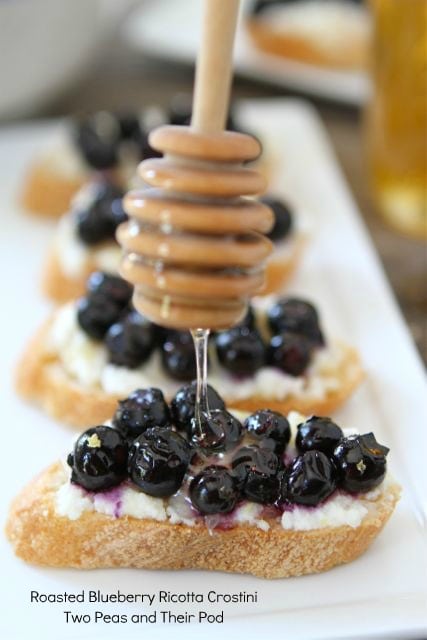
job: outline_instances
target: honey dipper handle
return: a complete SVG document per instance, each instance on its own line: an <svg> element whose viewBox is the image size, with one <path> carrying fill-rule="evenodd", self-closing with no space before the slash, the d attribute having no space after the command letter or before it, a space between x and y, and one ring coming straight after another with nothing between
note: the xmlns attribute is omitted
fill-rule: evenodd
<svg viewBox="0 0 427 640"><path fill-rule="evenodd" d="M205 0L201 45L199 51L196 67L195 83L191 126L202 133L216 133L223 130L226 123L232 74L232 54L240 0Z"/></svg>

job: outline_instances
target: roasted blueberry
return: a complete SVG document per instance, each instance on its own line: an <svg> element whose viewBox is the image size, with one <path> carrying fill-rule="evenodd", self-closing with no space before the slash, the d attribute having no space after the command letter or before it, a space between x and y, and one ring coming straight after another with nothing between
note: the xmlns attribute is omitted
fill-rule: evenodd
<svg viewBox="0 0 427 640"><path fill-rule="evenodd" d="M88 280L87 287L87 296L79 300L77 304L77 319L80 326L91 338L98 340L102 340L110 326L117 322L129 303L132 293L132 287L125 281L119 277L106 274L102 272L94 272Z"/></svg>
<svg viewBox="0 0 427 640"><path fill-rule="evenodd" d="M330 457L338 444L343 437L342 429L329 418L313 416L297 426L296 445L298 449L302 453L309 450L316 450L321 451Z"/></svg>
<svg viewBox="0 0 427 640"><path fill-rule="evenodd" d="M180 388L170 403L171 412L173 423L178 430L184 431L189 435L191 431L191 423L194 416L196 397L196 384L194 380L192 383ZM225 409L225 403L213 387L208 385L207 390L209 410Z"/></svg>
<svg viewBox="0 0 427 640"><path fill-rule="evenodd" d="M218 409L216 410L211 410L209 414L201 412L199 418L196 416L191 420L192 443L195 448L199 448L208 453L217 453L227 451L236 446L240 440L242 435L242 426L238 419L224 409Z"/></svg>
<svg viewBox="0 0 427 640"><path fill-rule="evenodd" d="M201 514L206 515L216 514L220 513L223 514L231 512L234 508L239 497L239 493L234 479L230 473L224 467L212 465L206 468L191 481L189 489L189 493L191 501L194 506Z"/></svg>
<svg viewBox="0 0 427 640"><path fill-rule="evenodd" d="M257 330L252 330L246 326L238 326L229 330L217 334L215 338L216 349L219 361L223 367L232 373L239 376L250 376L265 364L265 346L260 334Z"/></svg>
<svg viewBox="0 0 427 640"><path fill-rule="evenodd" d="M77 303L77 319L80 327L87 335L96 340L102 340L111 325L118 321L123 309L112 300L105 297L89 297L80 298Z"/></svg>
<svg viewBox="0 0 427 640"><path fill-rule="evenodd" d="M190 331L169 331L162 346L161 354L163 367L167 374L176 380L183 381L189 381L194 379L196 375L196 363L194 345Z"/></svg>
<svg viewBox="0 0 427 640"><path fill-rule="evenodd" d="M287 500L293 503L310 506L314 506L325 500L335 490L337 479L335 466L325 454L319 451L308 451L295 459L290 467L284 476L282 484L282 498Z"/></svg>
<svg viewBox="0 0 427 640"><path fill-rule="evenodd" d="M290 208L281 200L267 196L262 198L261 201L272 209L274 216L274 225L271 231L267 235L268 238L275 242L282 240L289 234L292 228L292 214Z"/></svg>
<svg viewBox="0 0 427 640"><path fill-rule="evenodd" d="M76 122L75 131L75 138L77 145L88 164L95 169L102 170L110 168L116 165L118 161L118 155L120 140L120 127L116 117L110 113L102 111Z"/></svg>
<svg viewBox="0 0 427 640"><path fill-rule="evenodd" d="M268 362L271 366L276 367L288 374L295 377L302 375L308 367L311 357L311 344L305 337L294 333L287 332L282 334L273 336L270 341L268 352Z"/></svg>
<svg viewBox="0 0 427 640"><path fill-rule="evenodd" d="M123 309L130 303L133 291L133 287L125 280L119 277L99 271L92 273L87 282L87 292L92 299L95 295L99 298L104 297L115 302L119 306Z"/></svg>
<svg viewBox="0 0 427 640"><path fill-rule="evenodd" d="M80 435L74 446L74 452L68 456L68 464L72 467L71 481L90 491L102 491L117 485L123 481L127 475L128 444L117 430L107 426L101 425L89 429Z"/></svg>
<svg viewBox="0 0 427 640"><path fill-rule="evenodd" d="M77 233L81 241L88 245L94 245L106 240L114 240L116 228L119 224L127 220L127 216L123 209L122 203L123 191L111 183L106 181L99 181L90 185L90 197L88 203L78 201L74 213L76 220L76 225Z"/></svg>
<svg viewBox="0 0 427 640"><path fill-rule="evenodd" d="M129 439L133 439L145 432L148 428L155 427L164 427L169 426L171 422L169 409L161 390L156 388L149 388L145 389L138 389L132 392L129 397L119 402L118 408L113 418L113 423L123 436Z"/></svg>
<svg viewBox="0 0 427 640"><path fill-rule="evenodd" d="M274 333L280 334L285 332L289 332L302 335L311 341L314 345L323 345L324 341L319 324L318 314L314 306L308 302L304 300L292 298L278 300L268 311L268 319L270 327Z"/></svg>
<svg viewBox="0 0 427 640"><path fill-rule="evenodd" d="M244 446L233 456L232 463L233 475L241 492L242 496L252 501L263 504L271 504L277 501L279 497L280 485L278 477L279 464L279 460L277 456L272 450L263 448L256 446Z"/></svg>
<svg viewBox="0 0 427 640"><path fill-rule="evenodd" d="M366 492L378 486L385 477L387 464L386 459L389 449L377 442L373 433L369 433L364 435L358 435L352 436L342 439L334 451L333 457L338 469L339 479L339 483L342 488L351 493Z"/></svg>
<svg viewBox="0 0 427 640"><path fill-rule="evenodd" d="M132 369L137 367L147 360L152 352L155 345L155 330L152 323L136 311L131 311L124 319L110 327L105 338L105 345L109 354L109 362L118 366L122 366Z"/></svg>
<svg viewBox="0 0 427 640"><path fill-rule="evenodd" d="M290 439L291 432L289 423L285 416L277 412L266 409L257 411L249 416L244 423L244 427L250 435L256 439L262 447L267 447L273 449L277 455L283 454Z"/></svg>
<svg viewBox="0 0 427 640"><path fill-rule="evenodd" d="M154 427L147 430L134 441L130 449L128 466L130 479L135 484L146 494L157 497L167 497L173 494L180 488L189 464L190 456L190 448L188 443L182 436L168 428Z"/></svg>

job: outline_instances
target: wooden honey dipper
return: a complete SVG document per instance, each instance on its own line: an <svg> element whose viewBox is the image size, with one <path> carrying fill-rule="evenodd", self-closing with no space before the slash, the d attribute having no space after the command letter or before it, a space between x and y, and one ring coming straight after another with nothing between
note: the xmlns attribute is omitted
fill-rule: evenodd
<svg viewBox="0 0 427 640"><path fill-rule="evenodd" d="M259 156L261 149L258 140L241 133L224 131L230 93L232 50L240 0L206 0L202 44L197 65L192 119L190 127L164 126L153 131L149 138L150 146L164 153L164 158L145 160L139 167L140 176L154 188L128 193L123 204L131 220L118 228L118 240L126 252L120 270L122 276L134 284L134 304L137 310L155 323L173 328L224 329L236 323L244 316L249 298L262 288L264 280L264 263L273 246L263 234L269 231L273 222L272 211L261 203L246 197L263 192L266 186L264 177L252 169L244 167L243 163Z"/></svg>

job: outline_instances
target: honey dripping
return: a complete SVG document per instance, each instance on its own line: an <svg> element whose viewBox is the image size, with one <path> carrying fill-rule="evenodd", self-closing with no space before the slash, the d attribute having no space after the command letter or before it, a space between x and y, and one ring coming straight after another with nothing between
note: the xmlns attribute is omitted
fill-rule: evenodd
<svg viewBox="0 0 427 640"><path fill-rule="evenodd" d="M123 204L130 220L119 227L117 237L125 252L119 273L134 285L133 303L137 310L157 324L176 329L190 329L194 340L197 370L195 419L199 438L204 436L201 415L209 412L207 388L207 350L209 331L226 329L240 321L246 313L248 300L262 288L264 281L264 263L272 248L271 242L263 235L270 230L273 222L272 212L267 206L249 197L265 190L265 180L259 173L243 164L258 157L261 151L259 142L246 134L224 131L231 78L231 54L239 0L206 0L202 45L197 65L193 115L190 127L164 126L153 131L149 137L150 146L163 153L163 157L143 161L138 171L149 188L128 193Z"/></svg>

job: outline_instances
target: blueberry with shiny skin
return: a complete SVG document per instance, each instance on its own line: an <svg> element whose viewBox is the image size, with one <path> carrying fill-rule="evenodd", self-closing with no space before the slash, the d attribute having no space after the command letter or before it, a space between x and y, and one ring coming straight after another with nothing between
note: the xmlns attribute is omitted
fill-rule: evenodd
<svg viewBox="0 0 427 640"><path fill-rule="evenodd" d="M156 388L149 388L145 389L138 389L132 392L126 399L119 401L119 405L113 418L113 424L127 439L134 439L151 427L168 427L171 423L171 418L168 406L161 390Z"/></svg>
<svg viewBox="0 0 427 640"><path fill-rule="evenodd" d="M189 493L192 504L202 515L225 514L231 512L234 508L239 498L239 493L234 479L227 469L217 465L213 465L206 468L200 473L192 479L189 489Z"/></svg>
<svg viewBox="0 0 427 640"><path fill-rule="evenodd" d="M190 331L169 331L162 346L161 351L162 366L167 374L176 380L185 381L189 381L194 379L196 375L196 363L194 345Z"/></svg>
<svg viewBox="0 0 427 640"><path fill-rule="evenodd" d="M274 242L282 240L288 236L292 229L293 224L291 211L288 205L280 199L267 196L260 199L261 201L272 209L274 216L274 225L270 232L266 234L268 238Z"/></svg>
<svg viewBox="0 0 427 640"><path fill-rule="evenodd" d="M343 430L329 418L325 417L312 416L302 423L297 426L296 445L300 452L304 452L310 450L317 450L322 452L331 457L335 448L343 437Z"/></svg>
<svg viewBox="0 0 427 640"><path fill-rule="evenodd" d="M123 319L109 328L105 337L105 345L108 351L110 363L132 369L136 368L145 362L151 354L155 345L155 329L152 323L147 319L136 311L132 311Z"/></svg>
<svg viewBox="0 0 427 640"><path fill-rule="evenodd" d="M262 409L257 411L246 418L243 426L247 431L249 435L255 438L260 446L271 448L275 453L279 455L283 454L290 439L291 435L291 430L287 418L278 412L273 411L266 409Z"/></svg>
<svg viewBox="0 0 427 640"><path fill-rule="evenodd" d="M308 451L295 459L283 477L282 488L282 499L285 499L292 503L310 506L315 506L325 500L335 490L337 482L337 473L334 465L330 459L323 453L319 451Z"/></svg>
<svg viewBox="0 0 427 640"><path fill-rule="evenodd" d="M220 364L231 373L240 376L250 376L265 364L265 346L261 336L257 330L252 330L246 326L237 326L229 330L218 333L215 337L216 350Z"/></svg>
<svg viewBox="0 0 427 640"><path fill-rule="evenodd" d="M217 453L227 451L234 448L239 442L242 436L242 426L239 420L225 409L219 409L215 410L211 410L209 414L202 411L200 415L201 433L196 415L191 422L191 429L192 437L191 442L194 447L202 450L207 453Z"/></svg>
<svg viewBox="0 0 427 640"><path fill-rule="evenodd" d="M71 468L71 482L79 485L89 491L102 491L118 485L127 477L127 468L128 446L126 441L118 431L105 425L101 425L89 429L79 436L75 444L73 453L69 455L67 461Z"/></svg>
<svg viewBox="0 0 427 640"><path fill-rule="evenodd" d="M102 340L111 325L117 322L122 312L122 308L115 303L114 301L104 297L93 297L88 296L78 300L77 305L77 320L80 327L88 336L95 340Z"/></svg>
<svg viewBox="0 0 427 640"><path fill-rule="evenodd" d="M196 397L196 383L194 380L191 384L184 386L179 389L170 403L170 407L173 423L178 430L183 431L190 435L191 429L191 423L194 417ZM208 406L210 410L225 409L225 403L213 387L208 384L207 389Z"/></svg>
<svg viewBox="0 0 427 640"><path fill-rule="evenodd" d="M367 492L378 486L383 480L386 474L387 466L386 459L389 449L377 442L373 433L351 436L342 439L335 449L333 454L333 458L337 467L339 476L339 483L342 488L351 493Z"/></svg>
<svg viewBox="0 0 427 640"><path fill-rule="evenodd" d="M77 302L77 320L82 330L93 339L98 340L102 340L110 327L118 321L130 301L132 294L132 287L125 281L119 277L100 272L94 272L89 278L87 284L87 295Z"/></svg>
<svg viewBox="0 0 427 640"><path fill-rule="evenodd" d="M324 345L324 339L319 324L319 320L317 312L314 306L310 303L304 300L295 298L284 298L278 300L268 311L267 315L270 328L276 334L287 332L298 334L307 338L315 345Z"/></svg>
<svg viewBox="0 0 427 640"><path fill-rule="evenodd" d="M90 246L95 245L106 240L115 240L115 233L118 225L127 220L127 215L124 210L122 205L123 191L108 181L99 181L99 182L91 184L90 189L91 201L84 209L77 208L73 211L76 221L76 231L78 236L83 243Z"/></svg>
<svg viewBox="0 0 427 640"><path fill-rule="evenodd" d="M140 488L146 494L156 497L167 497L172 495L180 488L190 461L190 447L188 443L182 436L168 428L160 427L154 427L148 429L134 441L130 449L128 467L130 480Z"/></svg>
<svg viewBox="0 0 427 640"><path fill-rule="evenodd" d="M295 377L302 375L309 365L311 358L311 345L305 337L294 333L287 332L282 334L273 336L270 341L268 352L268 362L271 366L276 367L288 374Z"/></svg>
<svg viewBox="0 0 427 640"><path fill-rule="evenodd" d="M125 280L123 278L100 271L96 271L91 274L87 282L87 292L92 299L95 295L99 298L103 297L115 302L119 306L123 309L130 303L133 292L133 287Z"/></svg>
<svg viewBox="0 0 427 640"><path fill-rule="evenodd" d="M252 445L241 447L233 457L232 462L232 472L243 497L251 501L263 504L273 504L279 499L280 485L278 476L279 464L279 460L276 454L271 450Z"/></svg>

